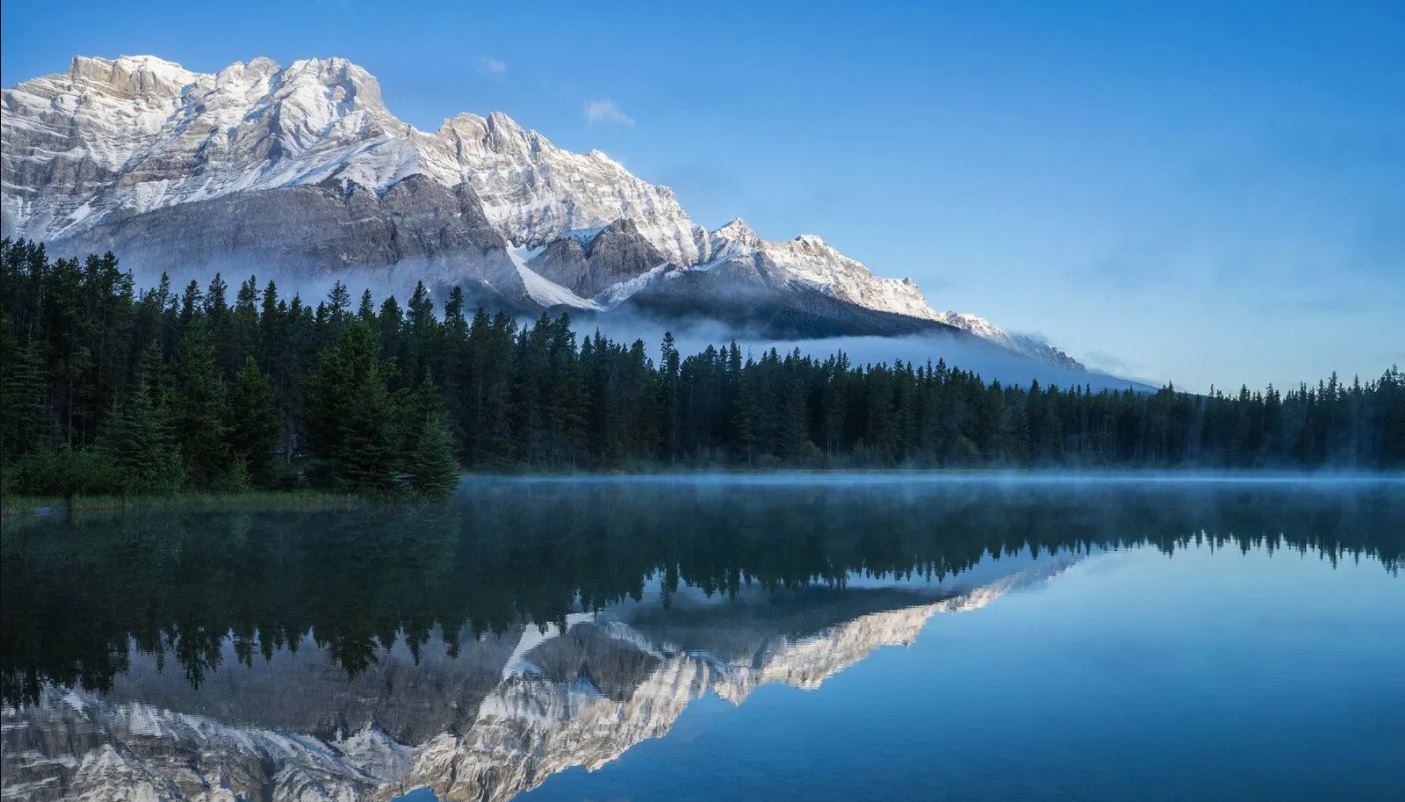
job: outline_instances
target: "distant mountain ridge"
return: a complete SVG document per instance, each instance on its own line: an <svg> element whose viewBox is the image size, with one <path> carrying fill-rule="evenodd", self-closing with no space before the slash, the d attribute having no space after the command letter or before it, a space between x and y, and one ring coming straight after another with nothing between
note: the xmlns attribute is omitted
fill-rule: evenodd
<svg viewBox="0 0 1405 802"><path fill-rule="evenodd" d="M111 249L144 274L187 271L329 276L355 270L372 279L467 285L476 300L522 311L563 306L603 313L618 310L660 318L703 317L779 336L891 335L926 331L965 332L1051 365L1082 369L1070 356L1038 340L1011 335L976 315L935 312L912 280L881 278L811 234L783 242L765 241L739 219L711 232L691 220L670 189L645 182L599 151L572 154L500 113L449 117L435 132L423 132L392 116L371 73L342 58L298 60L283 68L265 57L230 65L216 74L197 73L151 55L113 59L76 57L67 73L31 79L3 91L0 229L4 236L43 240L62 255Z"/></svg>

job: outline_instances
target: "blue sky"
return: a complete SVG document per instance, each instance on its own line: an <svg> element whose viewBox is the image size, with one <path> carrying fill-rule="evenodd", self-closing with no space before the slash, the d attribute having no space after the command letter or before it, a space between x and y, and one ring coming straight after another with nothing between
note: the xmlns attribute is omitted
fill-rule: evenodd
<svg viewBox="0 0 1405 802"><path fill-rule="evenodd" d="M814 232L883 275L913 277L936 308L977 312L1012 330L1041 333L1094 366L1188 387L1291 384L1337 371L1373 378L1405 356L1405 3L1055 3L1037 2L907 3L509 4L386 2L96 3L5 0L0 59L4 85L65 68L71 55L155 54L206 72L263 54L284 63L307 56L345 55L377 75L392 113L426 130L459 111L503 111L569 149L602 148L643 178L672 186L695 220L712 228L740 215L771 240Z"/></svg>

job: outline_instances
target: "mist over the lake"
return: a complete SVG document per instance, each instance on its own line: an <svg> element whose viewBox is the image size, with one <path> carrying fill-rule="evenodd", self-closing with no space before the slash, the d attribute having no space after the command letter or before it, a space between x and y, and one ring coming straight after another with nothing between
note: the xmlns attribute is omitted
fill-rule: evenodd
<svg viewBox="0 0 1405 802"><path fill-rule="evenodd" d="M1405 801L1405 102L1405 2L1157 3L450 3L409 0L208 3L3 1L0 152L0 802L890 802Z"/></svg>

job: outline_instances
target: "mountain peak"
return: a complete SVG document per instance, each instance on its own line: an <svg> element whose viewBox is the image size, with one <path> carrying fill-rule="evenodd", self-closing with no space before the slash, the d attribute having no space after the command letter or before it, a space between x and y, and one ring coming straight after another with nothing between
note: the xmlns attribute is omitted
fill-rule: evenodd
<svg viewBox="0 0 1405 802"><path fill-rule="evenodd" d="M363 68L346 58L337 56L329 56L327 57L312 57L293 61L287 68L291 71L310 70L317 71L345 71L352 70L369 75Z"/></svg>
<svg viewBox="0 0 1405 802"><path fill-rule="evenodd" d="M529 154L536 149L536 140L543 139L534 132L529 132L508 115L500 111L493 111L487 117L485 121L487 143L496 151L506 153Z"/></svg>
<svg viewBox="0 0 1405 802"><path fill-rule="evenodd" d="M266 80L279 72L282 68L278 63L267 57L257 57L247 62L234 62L216 74L215 80L216 86L231 86L242 85L252 76L258 79Z"/></svg>
<svg viewBox="0 0 1405 802"><path fill-rule="evenodd" d="M340 105L356 105L383 108L378 80L363 68L347 59L339 57L299 59L280 71L284 85L295 85L307 84L332 90L331 101ZM306 100L316 102L311 97Z"/></svg>
<svg viewBox="0 0 1405 802"><path fill-rule="evenodd" d="M129 98L178 95L183 88L199 77L176 63L148 55L124 56L113 59L95 57L77 56L72 59L66 77L75 84L96 84L121 97Z"/></svg>
<svg viewBox="0 0 1405 802"><path fill-rule="evenodd" d="M711 233L716 238L733 242L749 247L755 247L761 243L761 238L742 218L738 217Z"/></svg>
<svg viewBox="0 0 1405 802"><path fill-rule="evenodd" d="M452 116L434 133L424 133L396 119L384 105L377 79L356 63L341 57L299 59L284 67L265 57L231 64L216 74L202 74L153 56L123 56L116 59L75 57L67 75L36 77L4 91L5 119L0 144L6 190L1 199L0 234L64 245L107 248L119 234L133 264L173 258L153 231L185 245L192 259L247 259L249 246L204 242L206 228L187 221L244 202L266 226L257 248L283 235L287 253L331 269L406 262L412 249L449 273L463 270L464 242L535 249L580 231L576 249L600 248L587 265L547 272L585 293L630 285L610 297L622 299L649 282L657 267L704 268L679 286L694 287L716 265L731 264L715 281L753 280L758 291L814 297L913 320L940 320L911 280L882 278L811 233L783 242L767 242L738 217L710 234L692 221L669 188L644 181L601 151L569 152L501 112ZM347 213L346 195L311 192L309 188L364 186L393 231L456 221L452 250L436 237L419 240L366 230L334 235L329 221ZM522 290L519 271L498 289L511 294ZM506 255L483 268L497 280ZM973 319L963 323L1010 340L999 328L978 326ZM318 235L335 241L335 247L314 247ZM688 271L658 272L672 280Z"/></svg>
<svg viewBox="0 0 1405 802"><path fill-rule="evenodd" d="M941 321L954 327L962 329L987 339L1002 341L1010 339L1005 331L990 321L980 316L973 314L950 310L941 316Z"/></svg>
<svg viewBox="0 0 1405 802"><path fill-rule="evenodd" d="M486 118L489 124L493 127L520 131L525 130L515 120L504 112L500 111L492 111Z"/></svg>
<svg viewBox="0 0 1405 802"><path fill-rule="evenodd" d="M113 60L102 57L78 55L71 59L69 73L70 78L84 77L97 73L116 71L131 73L146 71L154 74L181 75L193 75L179 64L151 55L122 55Z"/></svg>

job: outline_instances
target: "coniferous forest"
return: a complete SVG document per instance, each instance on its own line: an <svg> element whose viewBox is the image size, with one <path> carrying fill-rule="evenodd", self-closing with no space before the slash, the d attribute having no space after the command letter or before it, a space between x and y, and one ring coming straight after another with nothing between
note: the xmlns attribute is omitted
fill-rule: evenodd
<svg viewBox="0 0 1405 802"><path fill-rule="evenodd" d="M440 309L421 284L402 308L397 298L352 297L342 284L313 304L252 277L231 287L218 275L206 286L138 288L113 255L50 260L41 244L5 240L1 246L0 439L5 492L30 495L157 494L181 490L317 487L375 495L442 497L451 491L461 468L477 471L747 468L1024 468L1400 469L1405 466L1405 375L1393 367L1373 381L1327 379L1314 386L1198 395L1166 387L1154 393L1000 384L942 362L857 365L841 353L824 358L772 351L752 355L732 342L684 356L666 334L657 348L574 332L566 315L523 324L506 314L467 309L457 288Z"/></svg>

